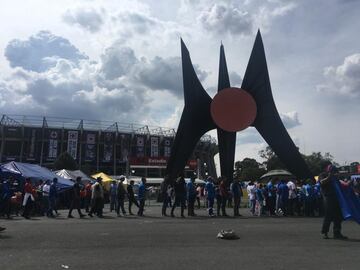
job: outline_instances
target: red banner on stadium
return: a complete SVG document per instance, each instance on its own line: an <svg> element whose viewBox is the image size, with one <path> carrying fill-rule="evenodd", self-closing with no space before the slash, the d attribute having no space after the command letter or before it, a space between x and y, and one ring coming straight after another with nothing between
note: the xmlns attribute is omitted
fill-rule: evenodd
<svg viewBox="0 0 360 270"><path fill-rule="evenodd" d="M133 157L134 158L130 158L130 165L136 165L155 166L166 166L168 161L168 158L166 157ZM188 167L192 169L196 169L197 165L197 161L195 160L189 160L187 164Z"/></svg>
<svg viewBox="0 0 360 270"><path fill-rule="evenodd" d="M360 175L360 164L358 165L357 166L357 173L359 173Z"/></svg>

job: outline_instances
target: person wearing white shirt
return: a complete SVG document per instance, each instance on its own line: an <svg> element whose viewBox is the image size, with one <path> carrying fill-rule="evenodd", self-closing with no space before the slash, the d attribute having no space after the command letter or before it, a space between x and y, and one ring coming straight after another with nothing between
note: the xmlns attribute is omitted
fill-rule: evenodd
<svg viewBox="0 0 360 270"><path fill-rule="evenodd" d="M250 211L254 216L255 214L256 196L256 188L255 184L251 181L248 185L247 187L247 191L249 199L250 205Z"/></svg>

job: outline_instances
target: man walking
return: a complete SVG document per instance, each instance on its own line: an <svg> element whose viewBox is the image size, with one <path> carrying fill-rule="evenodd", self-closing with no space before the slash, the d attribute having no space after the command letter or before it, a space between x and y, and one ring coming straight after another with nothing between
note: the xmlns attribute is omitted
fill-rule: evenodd
<svg viewBox="0 0 360 270"><path fill-rule="evenodd" d="M127 193L129 204L129 208L128 206L129 212L130 213L128 214L133 215L131 208L132 208L132 204L135 204L139 209L139 205L135 197L134 190L133 191L134 182L135 181L131 180L129 185L127 187Z"/></svg>
<svg viewBox="0 0 360 270"><path fill-rule="evenodd" d="M91 218L93 215L91 214L96 213L99 218L103 218L103 206L104 194L102 184L101 186L102 178L100 177L98 177L96 183L92 185L92 206L90 211L88 214Z"/></svg>
<svg viewBox="0 0 360 270"><path fill-rule="evenodd" d="M333 222L333 231L334 239L346 240L347 238L346 236L342 235L341 230L341 225L343 218L340 207L339 201L336 195L335 185L338 184L339 181L336 175L338 172L336 167L330 164L327 169L328 175L320 180L321 188L324 200L325 210L325 214L323 222L321 234L322 233L324 239L329 239L328 234L330 227L331 222Z"/></svg>
<svg viewBox="0 0 360 270"><path fill-rule="evenodd" d="M194 206L197 194L196 189L194 184L195 182L195 178L193 175L190 179L190 180L186 185L187 192L188 208L188 216L195 216L194 210Z"/></svg>
<svg viewBox="0 0 360 270"><path fill-rule="evenodd" d="M212 177L209 177L207 180L205 187L206 195L207 195L208 213L210 217L214 217L213 209L215 196L215 188Z"/></svg>
<svg viewBox="0 0 360 270"><path fill-rule="evenodd" d="M185 180L183 176L181 176L176 180L174 188L175 194L175 200L172 207L171 212L171 217L175 217L174 212L175 209L178 204L180 204L181 210L181 217L185 218L184 213L185 206L186 190L186 185Z"/></svg>
<svg viewBox="0 0 360 270"><path fill-rule="evenodd" d="M49 205L47 213L48 218L49 217L56 217L53 215L53 211L55 211L56 215L59 215L57 211L56 204L57 199L58 195L57 188L57 182L58 182L57 178L54 178L51 185L50 184L49 194L48 199L49 197Z"/></svg>
<svg viewBox="0 0 360 270"><path fill-rule="evenodd" d="M75 218L72 216L72 212L74 208L76 208L78 212L80 218L83 218L85 215L81 213L80 204L81 199L80 196L81 189L80 185L81 181L81 177L77 177L76 180L75 184L73 186L72 199L68 215L68 218Z"/></svg>
<svg viewBox="0 0 360 270"><path fill-rule="evenodd" d="M241 216L239 212L239 209L241 200L242 192L241 187L238 180L236 179L235 178L233 182L231 185L231 190L234 200L234 208L233 206L234 212L234 216Z"/></svg>
<svg viewBox="0 0 360 270"><path fill-rule="evenodd" d="M145 202L146 194L146 178L144 177L141 178L141 183L139 187L138 195L139 205L139 209L137 215L139 216L143 216Z"/></svg>
<svg viewBox="0 0 360 270"><path fill-rule="evenodd" d="M116 208L117 215L118 217L122 216L120 214L120 209L121 207L122 214L125 215L126 213L124 206L125 197L126 195L126 191L123 185L123 181L125 180L125 177L120 177L119 184L118 182L116 194L117 198L117 210Z"/></svg>

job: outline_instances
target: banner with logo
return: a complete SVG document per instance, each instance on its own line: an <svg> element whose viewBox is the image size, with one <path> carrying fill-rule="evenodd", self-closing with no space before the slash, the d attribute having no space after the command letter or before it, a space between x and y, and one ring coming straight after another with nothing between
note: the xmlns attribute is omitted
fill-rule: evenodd
<svg viewBox="0 0 360 270"><path fill-rule="evenodd" d="M113 156L113 136L114 134L110 132L106 132L105 134L104 132L104 152L103 159L105 162L109 162L112 160Z"/></svg>
<svg viewBox="0 0 360 270"><path fill-rule="evenodd" d="M126 162L128 161L130 149L131 135L123 134L120 135L121 139L121 154L120 161L122 162Z"/></svg>
<svg viewBox="0 0 360 270"><path fill-rule="evenodd" d="M136 156L139 157L144 157L145 153L145 141L143 136L137 136L136 139Z"/></svg>
<svg viewBox="0 0 360 270"><path fill-rule="evenodd" d="M151 151L150 156L153 157L158 157L159 155L159 137L151 137Z"/></svg>
<svg viewBox="0 0 360 270"><path fill-rule="evenodd" d="M95 161L96 153L96 134L94 133L87 133L86 136L85 154L85 161Z"/></svg>
<svg viewBox="0 0 360 270"><path fill-rule="evenodd" d="M50 159L56 159L58 154L58 144L59 132L55 130L51 130L49 133L49 140L48 157Z"/></svg>
<svg viewBox="0 0 360 270"><path fill-rule="evenodd" d="M78 131L68 131L68 139L67 152L75 159L77 159L77 153L78 135Z"/></svg>
<svg viewBox="0 0 360 270"><path fill-rule="evenodd" d="M35 160L35 156L36 152L35 153L36 145L36 140L37 130L35 129L31 129L30 131L28 145L27 150L27 154L26 159L29 160Z"/></svg>
<svg viewBox="0 0 360 270"><path fill-rule="evenodd" d="M164 157L170 157L171 153L171 140L169 139L164 139Z"/></svg>

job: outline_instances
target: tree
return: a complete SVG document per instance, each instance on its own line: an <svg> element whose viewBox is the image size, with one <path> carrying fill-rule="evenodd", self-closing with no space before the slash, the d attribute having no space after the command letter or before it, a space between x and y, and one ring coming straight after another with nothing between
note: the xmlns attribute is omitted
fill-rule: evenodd
<svg viewBox="0 0 360 270"><path fill-rule="evenodd" d="M311 172L314 176L318 175L322 172L324 172L325 168L330 164L334 164L335 166L339 166L338 165L334 160L333 156L329 153L327 152L323 155L319 152L313 152L312 154L307 156L303 154L303 157L305 160Z"/></svg>
<svg viewBox="0 0 360 270"><path fill-rule="evenodd" d="M309 168L311 172L314 176L318 175L325 170L326 166L330 164L334 164L335 166L339 165L334 161L334 157L327 151L323 156L321 152L314 152L310 155L302 155L302 156ZM280 160L271 148L268 146L259 152L260 157L266 160L262 163L266 166L267 171L278 169L287 169L286 167Z"/></svg>
<svg viewBox="0 0 360 270"><path fill-rule="evenodd" d="M235 168L234 177L240 180L241 181L253 181L258 179L266 172L262 165L254 159L250 158L246 158L241 161L239 161L235 162Z"/></svg>
<svg viewBox="0 0 360 270"><path fill-rule="evenodd" d="M54 163L54 169L59 170L61 169L76 170L78 169L78 166L76 162L71 155L67 152L64 152L60 154Z"/></svg>
<svg viewBox="0 0 360 270"><path fill-rule="evenodd" d="M277 169L286 169L285 165L282 163L278 157L271 148L272 147L268 146L266 148L260 151L259 152L260 157L264 159L265 160L263 163L266 168L267 171L269 171Z"/></svg>

